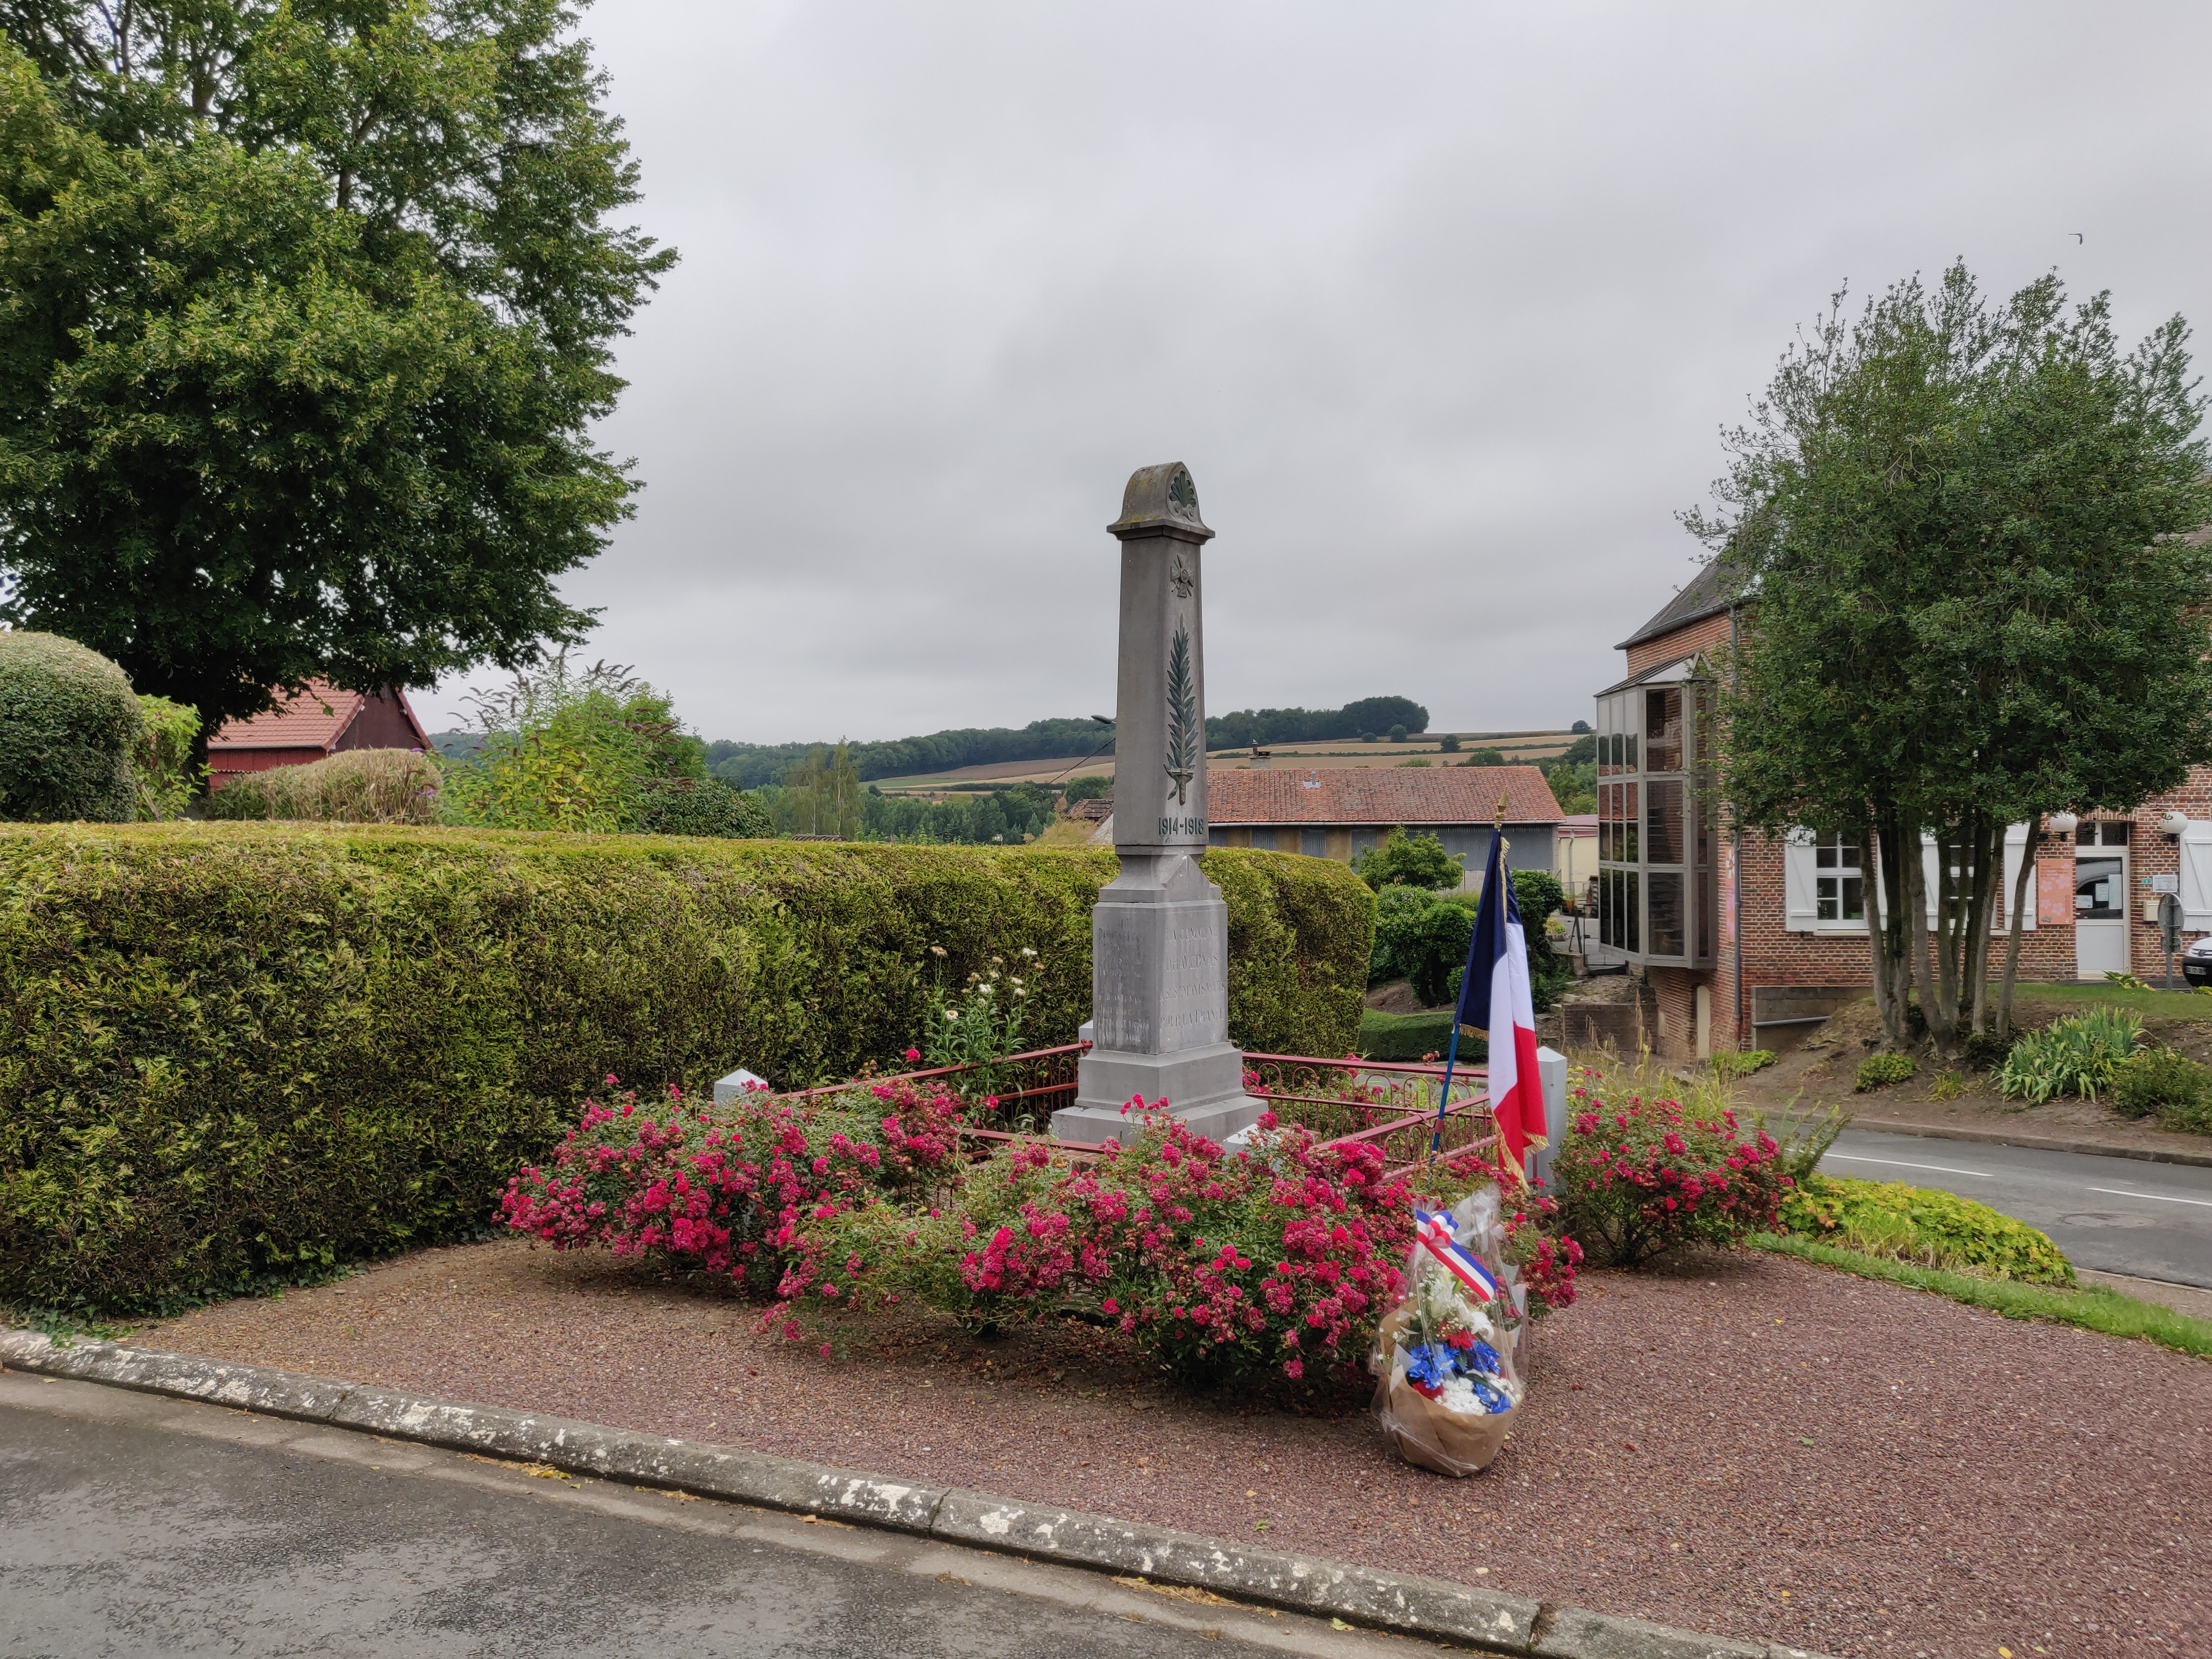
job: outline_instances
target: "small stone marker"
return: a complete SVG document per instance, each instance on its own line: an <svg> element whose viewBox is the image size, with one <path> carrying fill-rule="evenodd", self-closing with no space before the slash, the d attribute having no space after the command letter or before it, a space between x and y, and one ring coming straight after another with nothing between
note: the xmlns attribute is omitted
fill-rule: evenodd
<svg viewBox="0 0 2212 1659"><path fill-rule="evenodd" d="M1139 469L1127 483L1121 518L1108 529L1122 542L1113 830L1121 873L1102 890L1093 912L1094 1048L1079 1061L1077 1102L1052 1116L1054 1137L1091 1144L1132 1137L1132 1119L1121 1109L1134 1096L1169 1101L1170 1110L1217 1142L1255 1121L1263 1107L1243 1091L1243 1054L1226 1039L1226 905L1197 862L1207 842L1200 550L1214 533L1202 523L1189 470L1174 463Z"/></svg>
<svg viewBox="0 0 2212 1659"><path fill-rule="evenodd" d="M718 1106L728 1104L750 1091L764 1089L769 1086L764 1079L746 1069L738 1068L716 1080L713 1091L714 1103Z"/></svg>

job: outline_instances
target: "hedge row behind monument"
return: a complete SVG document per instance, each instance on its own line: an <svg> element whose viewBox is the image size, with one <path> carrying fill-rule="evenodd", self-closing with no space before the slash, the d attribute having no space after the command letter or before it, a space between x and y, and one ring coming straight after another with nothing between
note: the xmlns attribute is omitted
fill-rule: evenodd
<svg viewBox="0 0 2212 1659"><path fill-rule="evenodd" d="M138 815L132 757L143 725L140 705L125 675L114 662L67 639L50 633L0 630L0 819L46 822L78 820L128 822Z"/></svg>
<svg viewBox="0 0 2212 1659"><path fill-rule="evenodd" d="M916 1033L939 944L948 982L1025 945L1040 951L1030 1031L1039 1044L1072 1041L1090 1001L1090 906L1116 865L1104 851L719 842L386 828L244 823L0 830L0 1299L124 1309L465 1232L489 1219L505 1178L568 1127L581 1095L611 1072L643 1090L697 1086L740 1061L785 1088L845 1078L867 1061L890 1065ZM1230 907L1230 1030L1256 1049L1340 1054L1355 1041L1370 945L1372 896L1341 866L1286 855L1217 849L1203 865Z"/></svg>

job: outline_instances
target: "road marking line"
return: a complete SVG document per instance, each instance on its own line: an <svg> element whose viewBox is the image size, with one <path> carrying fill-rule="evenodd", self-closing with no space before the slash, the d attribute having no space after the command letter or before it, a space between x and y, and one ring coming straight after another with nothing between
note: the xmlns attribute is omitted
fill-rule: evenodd
<svg viewBox="0 0 2212 1659"><path fill-rule="evenodd" d="M2201 1200L2161 1194L2154 1194L2123 1190L2092 1187L2087 1190L2096 1193L2195 1205L2205 1207L2212 1207L2212 1200Z"/></svg>
<svg viewBox="0 0 2212 1659"><path fill-rule="evenodd" d="M1823 1160L1855 1161L1964 1176L1984 1179L1996 1178L1986 1173L1899 1160L1835 1153L1832 1152L1824 1154Z"/></svg>

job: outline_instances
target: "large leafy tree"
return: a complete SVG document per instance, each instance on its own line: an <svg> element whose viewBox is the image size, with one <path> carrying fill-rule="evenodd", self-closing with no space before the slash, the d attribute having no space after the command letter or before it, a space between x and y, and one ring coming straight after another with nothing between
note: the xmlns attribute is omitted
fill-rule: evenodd
<svg viewBox="0 0 2212 1659"><path fill-rule="evenodd" d="M2004 1018L2027 885L2025 869L2009 906L2015 935L1996 1011L1986 988L2006 827L2066 806L2130 809L2212 757L2212 673L2203 616L2212 599L2212 553L2186 535L2212 516L2185 326L2177 317L2124 354L2115 339L2105 295L2069 309L2057 280L2047 276L1993 307L1957 264L1932 289L1901 282L1849 320L1838 305L1786 356L1750 424L1731 434L1733 461L1715 512L1687 515L1755 604L1726 696L1725 787L1740 822L1776 834L1797 826L1852 837L1878 860L1879 912L1870 919L1875 996L1892 1040L1906 1040L1908 999L1916 998L1941 1052ZM1933 839L1936 891L1928 893L1922 838Z"/></svg>
<svg viewBox="0 0 2212 1659"><path fill-rule="evenodd" d="M581 635L590 617L561 601L554 579L597 554L634 488L623 467L591 445L588 427L616 402L611 349L672 255L608 219L637 198L637 176L568 5L545 0L0 0L0 616L70 636L120 661L137 687L196 705L209 729L315 674L355 687L417 684L483 660L514 668Z"/></svg>

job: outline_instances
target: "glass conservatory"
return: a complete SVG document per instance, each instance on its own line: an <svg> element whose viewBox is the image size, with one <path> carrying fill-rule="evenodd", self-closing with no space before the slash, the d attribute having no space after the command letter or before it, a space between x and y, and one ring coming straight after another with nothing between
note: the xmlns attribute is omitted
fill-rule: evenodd
<svg viewBox="0 0 2212 1659"><path fill-rule="evenodd" d="M1601 941L1641 964L1705 967L1713 963L1717 915L1716 836L1711 789L1703 786L1713 723L1711 682L1693 676L1694 663L1685 661L1650 672L1598 696L1596 704L1599 867L1597 907Z"/></svg>

